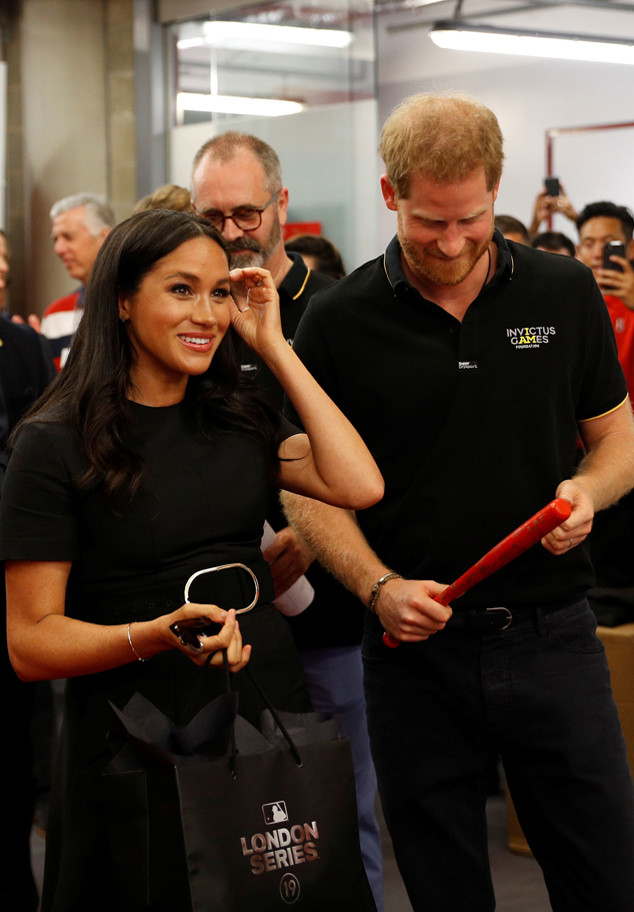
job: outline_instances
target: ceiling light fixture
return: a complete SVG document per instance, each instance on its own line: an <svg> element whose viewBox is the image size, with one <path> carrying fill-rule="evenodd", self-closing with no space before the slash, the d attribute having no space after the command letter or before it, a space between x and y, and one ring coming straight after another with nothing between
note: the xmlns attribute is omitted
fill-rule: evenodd
<svg viewBox="0 0 634 912"><path fill-rule="evenodd" d="M625 40L606 37L553 32L544 32L520 29L504 29L486 25L474 25L457 20L435 21L428 35L436 45L445 49L465 50L513 55L624 64L634 64L634 40Z"/></svg>
<svg viewBox="0 0 634 912"><path fill-rule="evenodd" d="M354 37L350 31L332 29L274 25L240 21L210 21L204 23L205 42L214 45L233 41L266 42L341 48L347 47Z"/></svg>
<svg viewBox="0 0 634 912"><path fill-rule="evenodd" d="M298 113L303 110L304 105L298 102L277 99L257 98L182 92L177 94L177 107L179 111L194 111L214 113L237 114L251 116L281 116Z"/></svg>

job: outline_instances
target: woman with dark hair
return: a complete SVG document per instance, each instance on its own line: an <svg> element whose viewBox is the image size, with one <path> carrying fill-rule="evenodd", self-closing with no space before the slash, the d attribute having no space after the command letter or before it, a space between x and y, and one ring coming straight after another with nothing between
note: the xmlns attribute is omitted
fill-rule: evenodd
<svg viewBox="0 0 634 912"><path fill-rule="evenodd" d="M156 210L137 214L112 230L97 256L86 291L85 313L65 367L18 430L5 482L0 530L0 556L6 560L9 650L15 669L24 680L68 677L59 781L50 809L43 909L64 912L117 908L117 897L111 895L103 830L92 786L110 756L106 737L110 701L122 707L137 690L180 724L222 690L222 671L196 668L210 659L212 666L222 665L221 649L226 648L230 667L238 671L250 658L268 698L283 710L300 711L310 708L289 633L271 603L273 592L270 574L259 547L270 484L352 509L368 507L382 496L382 477L358 435L299 362L281 333L275 287L268 272L257 267L230 272L222 238L205 220L182 212ZM286 422L249 380L241 376L233 349L231 324L277 376L303 420L305 435ZM181 641L170 627L203 617L219 625L219 632ZM248 568L201 575L208 588L183 593L191 577L200 570L238 563ZM260 698L240 682L240 713L257 720ZM237 622L234 610L252 601L254 576L260 583L257 604Z"/></svg>

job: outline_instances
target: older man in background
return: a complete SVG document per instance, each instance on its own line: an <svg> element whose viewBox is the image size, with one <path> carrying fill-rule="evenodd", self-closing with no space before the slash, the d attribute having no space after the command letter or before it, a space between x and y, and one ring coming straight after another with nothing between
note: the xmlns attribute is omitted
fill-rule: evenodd
<svg viewBox="0 0 634 912"><path fill-rule="evenodd" d="M48 339L56 369L60 370L68 354L73 335L83 314L85 285L98 252L106 237L116 223L114 212L104 198L92 194L82 193L63 198L55 203L51 209L52 231L55 252L72 278L81 284L75 291L53 302L46 308L40 325L37 317L29 316L29 323Z"/></svg>

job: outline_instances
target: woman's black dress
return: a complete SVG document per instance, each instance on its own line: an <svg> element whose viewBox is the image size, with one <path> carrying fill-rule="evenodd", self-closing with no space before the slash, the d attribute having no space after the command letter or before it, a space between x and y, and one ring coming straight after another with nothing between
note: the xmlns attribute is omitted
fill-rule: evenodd
<svg viewBox="0 0 634 912"><path fill-rule="evenodd" d="M301 712L311 708L287 625L270 603L273 595L271 576L259 548L269 489L266 460L260 443L245 434L206 430L203 436L187 401L164 409L132 405L134 419L127 443L142 458L144 466L142 491L130 501L106 502L101 484L81 492L73 482L84 465L72 433L61 425L40 423L23 429L11 458L3 492L0 531L0 557L5 560L72 561L66 612L73 617L100 624L118 624L149 619L174 610L184 602L184 587L191 574L201 569L237 561L252 567L261 584L260 601L253 610L239 617L244 642L253 644L251 666L272 703L282 709ZM179 724L224 689L223 671L199 668L176 649L105 672L68 680L58 778L49 819L43 912L81 912L116 908L116 897L110 896L104 834L93 792L95 777L112 756L106 736L110 720L109 699L121 708L137 690ZM189 601L213 602L227 608L246 606L253 596L254 584L243 571L204 575L192 588ZM259 698L240 677L240 713L255 721L260 709ZM288 425L285 436L297 432Z"/></svg>

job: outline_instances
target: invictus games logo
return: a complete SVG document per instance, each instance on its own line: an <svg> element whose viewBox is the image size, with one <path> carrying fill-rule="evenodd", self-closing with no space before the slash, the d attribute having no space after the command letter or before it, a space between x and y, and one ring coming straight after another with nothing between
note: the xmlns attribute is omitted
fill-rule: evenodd
<svg viewBox="0 0 634 912"><path fill-rule="evenodd" d="M241 854L250 861L251 872L256 875L291 867L317 860L319 856L317 845L319 834L317 821L289 824L289 815L286 802L281 800L262 805L262 812L267 831L240 837ZM288 875L283 882L287 885L285 902L294 902L299 894L299 882L294 875ZM287 825L275 826L280 823Z"/></svg>
<svg viewBox="0 0 634 912"><path fill-rule="evenodd" d="M555 335L557 330L552 326L527 326L516 328L507 328L506 333L512 345L518 349L536 349L549 342L551 337Z"/></svg>

